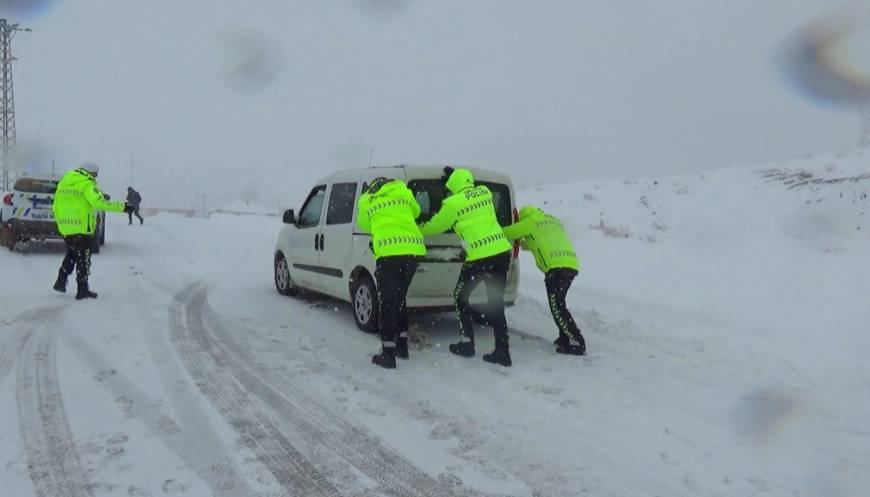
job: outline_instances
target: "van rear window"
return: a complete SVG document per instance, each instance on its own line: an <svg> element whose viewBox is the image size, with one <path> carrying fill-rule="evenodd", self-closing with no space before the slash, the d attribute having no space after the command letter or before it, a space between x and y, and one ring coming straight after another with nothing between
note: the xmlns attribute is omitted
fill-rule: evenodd
<svg viewBox="0 0 870 497"><path fill-rule="evenodd" d="M50 194L54 194L57 188L58 182L54 180L39 179L31 178L18 178L13 186L13 190L20 192L31 193Z"/></svg>
<svg viewBox="0 0 870 497"><path fill-rule="evenodd" d="M421 208L421 212L418 222L426 222L440 209L443 201L449 194L442 181L437 179L418 179L407 182L409 189L414 193L415 197ZM480 181L475 184L487 186L492 193L497 217L499 222L502 226L509 226L512 222L510 188L504 184Z"/></svg>

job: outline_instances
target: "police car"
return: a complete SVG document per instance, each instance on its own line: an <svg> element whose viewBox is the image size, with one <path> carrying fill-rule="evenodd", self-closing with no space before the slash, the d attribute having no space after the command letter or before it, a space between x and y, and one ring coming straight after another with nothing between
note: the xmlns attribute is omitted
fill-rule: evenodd
<svg viewBox="0 0 870 497"><path fill-rule="evenodd" d="M13 184L12 191L4 194L2 198L2 209L0 209L0 240L12 251L17 244L31 241L62 240L61 236L57 229L52 210L53 198L61 177L53 174L19 176ZM92 248L92 253L98 253L101 245L105 245L105 217L103 212L97 212L97 227Z"/></svg>

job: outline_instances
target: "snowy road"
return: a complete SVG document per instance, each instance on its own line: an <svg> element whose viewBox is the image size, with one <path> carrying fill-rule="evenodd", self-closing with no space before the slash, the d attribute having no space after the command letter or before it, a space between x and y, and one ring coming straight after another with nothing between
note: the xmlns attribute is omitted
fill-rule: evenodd
<svg viewBox="0 0 870 497"><path fill-rule="evenodd" d="M870 339L858 329L869 316L858 300L867 295L867 236L839 239L836 253L814 246L812 235L786 239L732 208L733 197L701 193L695 198L676 186L666 194L645 184L582 184L587 193L564 194L559 187L525 194L530 201L559 200L553 208L580 214L573 220L586 269L571 294L571 304L587 337L592 355L584 359L556 356L550 343L555 334L545 302L541 278L525 258L519 304L508 312L514 368L506 369L449 355L445 345L455 339L456 323L450 315L413 317L411 359L390 372L370 366L378 340L355 329L348 305L325 299L280 297L271 284L272 247L278 227L275 218L218 217L207 221L162 216L148 219L143 227L126 225L120 217L109 218L109 245L94 260L92 287L101 294L97 301L79 302L50 290L63 250L55 244L0 255L0 437L0 480L6 496L527 496L854 495L870 485L869 368L864 358ZM701 209L676 205L694 198L737 211L734 223L713 234L677 214ZM789 191L759 181L776 223L791 226ZM758 179L739 170L721 174L714 183L747 190L744 208L758 212L760 197L742 183ZM589 229L603 212L635 234L622 240ZM642 238L651 205L671 226L655 244ZM690 192L703 192L708 179L682 179ZM740 266L719 267L708 260L738 255ZM760 234L731 245L732 228ZM492 348L491 331L480 330L479 351ZM796 288L795 263L814 284ZM843 192L831 189L825 198L831 203ZM763 256L775 252L782 265Z"/></svg>

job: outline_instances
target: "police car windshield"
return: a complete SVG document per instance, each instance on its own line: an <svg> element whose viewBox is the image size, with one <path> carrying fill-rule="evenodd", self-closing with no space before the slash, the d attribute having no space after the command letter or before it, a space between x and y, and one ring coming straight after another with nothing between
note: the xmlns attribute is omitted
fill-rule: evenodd
<svg viewBox="0 0 870 497"><path fill-rule="evenodd" d="M416 179L408 182L409 189L414 193L415 197L421 208L421 212L418 222L426 222L440 209L443 201L449 193L441 180L437 179ZM506 226L512 224L510 189L506 184L478 181L475 185L485 185L492 193L497 217L500 224Z"/></svg>
<svg viewBox="0 0 870 497"><path fill-rule="evenodd" d="M30 178L20 178L13 184L13 190L20 192L48 194L54 194L57 188L58 182L54 180Z"/></svg>

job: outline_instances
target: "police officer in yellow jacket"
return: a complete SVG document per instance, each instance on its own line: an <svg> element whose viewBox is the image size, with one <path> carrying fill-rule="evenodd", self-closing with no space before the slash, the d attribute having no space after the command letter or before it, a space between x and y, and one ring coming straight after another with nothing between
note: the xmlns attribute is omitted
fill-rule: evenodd
<svg viewBox="0 0 870 497"><path fill-rule="evenodd" d="M395 357L408 358L406 295L418 266L419 257L426 255L424 240L415 221L420 213L420 207L413 195L402 180L391 180L382 177L373 180L367 191L360 198L358 204L358 224L363 231L372 234L371 246L376 262L375 280L377 285L379 325L382 343L382 352L372 357L372 363L390 369L397 367Z"/></svg>
<svg viewBox="0 0 870 497"><path fill-rule="evenodd" d="M512 246L507 240L497 219L491 191L484 185L475 186L472 173L465 169L454 169L445 167L446 187L452 194L443 201L442 208L427 222L420 226L424 236L442 233L452 228L463 244L467 253L454 294L455 307L460 326L460 341L449 346L450 353L471 358L475 355L475 344L469 296L480 282L486 282L488 300L484 312L490 324L494 327L495 351L482 357L485 361L511 367L508 331L504 310L504 294L511 257Z"/></svg>
<svg viewBox="0 0 870 497"><path fill-rule="evenodd" d="M503 230L508 239L514 240L520 239L521 247L534 255L537 267L545 274L545 281L550 309L559 331L559 336L554 343L557 353L576 355L586 355L585 339L566 306L566 295L579 270L579 262L574 249L561 221L557 218L535 207L527 206L521 209L519 221Z"/></svg>
<svg viewBox="0 0 870 497"><path fill-rule="evenodd" d="M99 170L98 165L91 163L85 163L80 167L66 173L59 183L53 201L52 209L59 232L64 238L67 248L54 288L57 292L65 292L68 277L76 268L77 293L75 299L97 298L97 294L90 290L88 280L90 269L91 250L97 223L96 210L123 212L127 208L124 202L108 202L96 183Z"/></svg>

